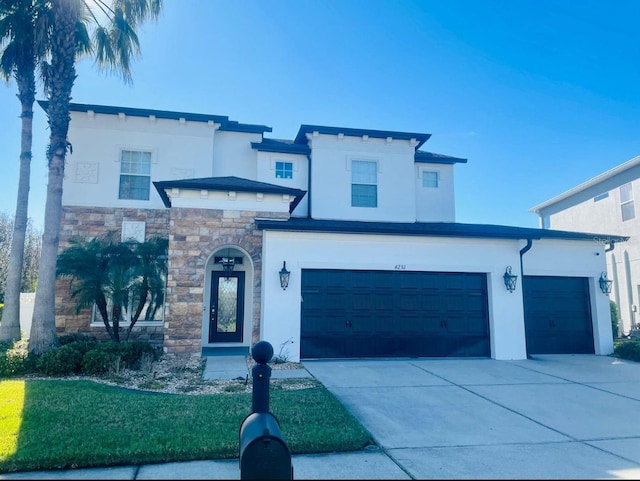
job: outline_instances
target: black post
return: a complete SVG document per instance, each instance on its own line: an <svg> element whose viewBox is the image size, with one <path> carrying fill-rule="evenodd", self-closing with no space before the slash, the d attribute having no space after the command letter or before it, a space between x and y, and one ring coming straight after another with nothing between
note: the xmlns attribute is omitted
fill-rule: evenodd
<svg viewBox="0 0 640 481"><path fill-rule="evenodd" d="M273 347L269 342L261 341L252 346L251 353L256 363L252 370L253 383L252 412L242 422L239 433L239 449L240 479L256 479L273 480L280 479L293 480L293 467L291 461L291 455L280 429L279 423L275 416L269 412L269 385L271 374L271 367L267 364L273 356Z"/></svg>
<svg viewBox="0 0 640 481"><path fill-rule="evenodd" d="M252 370L253 385L252 406L252 412L257 413L269 413L269 386L272 368L267 364L271 359L274 352L272 345L266 341L260 341L252 347L251 354L256 363Z"/></svg>

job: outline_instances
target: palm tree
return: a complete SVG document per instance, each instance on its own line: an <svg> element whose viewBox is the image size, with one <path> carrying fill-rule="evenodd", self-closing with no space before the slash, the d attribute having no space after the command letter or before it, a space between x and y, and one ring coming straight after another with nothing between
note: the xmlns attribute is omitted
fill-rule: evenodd
<svg viewBox="0 0 640 481"><path fill-rule="evenodd" d="M56 272L58 277L70 279L71 297L76 300L76 312L95 306L111 339L115 342L127 341L134 326L146 308L145 320L151 320L164 301L164 281L166 277L166 263L168 243L167 238L154 238L142 244L134 241L120 243L114 241L115 232L103 237L89 240L70 240L70 246L59 255ZM130 323L122 337L120 323L127 312Z"/></svg>
<svg viewBox="0 0 640 481"><path fill-rule="evenodd" d="M125 335L125 341L129 339L130 333L146 306L145 321L153 320L157 312L164 304L165 286L167 268L168 238L154 237L143 243L135 243L135 253L139 263L138 282L134 284L132 300L132 305L137 307L132 312L131 321Z"/></svg>
<svg viewBox="0 0 640 481"><path fill-rule="evenodd" d="M7 83L13 78L16 82L18 89L17 95L21 105L21 145L17 199L4 302L3 319L0 325L0 341L14 341L21 338L19 313L20 301L20 292L28 216L28 207L32 150L33 108L36 89L36 68L46 52L46 42L48 26L48 19L44 3L38 0L0 0L0 43L2 47L0 59L0 74Z"/></svg>
<svg viewBox="0 0 640 481"><path fill-rule="evenodd" d="M91 30L91 51L98 65L120 73L126 82L131 82L130 60L139 54L139 43L135 30L140 23L149 19L157 19L160 13L162 0L114 0L110 2L103 0L49 0L53 18L53 26L51 36L51 62L44 65L43 74L48 101L47 111L50 136L47 158L49 167L42 250L29 344L29 352L40 355L55 345L57 339L55 321L55 280L62 207L62 195L66 153L72 149L67 137L70 116L69 107L73 85L76 75L75 64L81 54L75 36L76 25L80 22Z"/></svg>

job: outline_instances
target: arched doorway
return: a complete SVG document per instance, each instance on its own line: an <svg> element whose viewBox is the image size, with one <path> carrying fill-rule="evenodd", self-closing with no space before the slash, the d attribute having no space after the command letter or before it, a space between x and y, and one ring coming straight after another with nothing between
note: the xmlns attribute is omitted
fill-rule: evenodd
<svg viewBox="0 0 640 481"><path fill-rule="evenodd" d="M252 281L253 277L253 267L250 256L242 249L236 246L223 246L215 251L210 257L206 264L203 313L203 333L202 340L203 348L222 348L248 346L251 340L253 309L252 303L253 293Z"/></svg>

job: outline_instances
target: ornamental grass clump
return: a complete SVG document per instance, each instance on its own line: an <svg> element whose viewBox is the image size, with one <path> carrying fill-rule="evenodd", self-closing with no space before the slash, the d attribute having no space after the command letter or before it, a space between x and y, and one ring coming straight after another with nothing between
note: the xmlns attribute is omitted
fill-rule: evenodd
<svg viewBox="0 0 640 481"><path fill-rule="evenodd" d="M0 378L7 378L26 374L35 370L35 357L29 355L27 347L28 347L27 340L23 339L12 343L5 341L0 343Z"/></svg>

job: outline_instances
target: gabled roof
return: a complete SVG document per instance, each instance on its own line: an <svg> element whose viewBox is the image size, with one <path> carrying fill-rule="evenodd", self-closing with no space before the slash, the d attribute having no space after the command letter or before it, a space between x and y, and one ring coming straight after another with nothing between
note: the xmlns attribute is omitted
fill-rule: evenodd
<svg viewBox="0 0 640 481"><path fill-rule="evenodd" d="M347 221L327 220L318 220L306 218L292 218L286 221L270 220L256 220L259 229L270 230L370 234L428 236L506 239L529 239L536 240L541 239L592 240L597 239L606 243L627 241L630 237L614 235L574 232L544 229L482 224L449 223L445 222L424 223L420 222L408 223Z"/></svg>
<svg viewBox="0 0 640 481"><path fill-rule="evenodd" d="M189 190L230 191L241 192L268 193L277 194L286 194L295 198L290 207L290 212L292 212L302 199L307 192L302 190L266 183L231 176L229 177L213 177L189 179L161 181L154 181L153 183L156 188L166 207L171 207L171 202L165 190L175 188Z"/></svg>
<svg viewBox="0 0 640 481"><path fill-rule="evenodd" d="M302 154L306 155L310 154L310 149L308 145L304 144L296 144L291 140L263 138L262 142L252 142L251 144L252 148L259 151L270 152L283 153Z"/></svg>
<svg viewBox="0 0 640 481"><path fill-rule="evenodd" d="M204 122L212 121L221 125L219 130L254 133L272 132L272 128L267 126L250 124L242 124L236 121L231 120L226 116L159 110L89 104L72 103L69 105L70 111L79 112L86 112L90 111L101 114L116 115L122 113L128 116L137 117L146 117L153 116L164 119L178 120L182 118L187 121ZM48 107L49 101L38 101L38 103L46 113Z"/></svg>
<svg viewBox="0 0 640 481"><path fill-rule="evenodd" d="M422 163L436 163L445 164L466 163L467 159L463 158L459 158L440 154L417 150L414 157L415 162Z"/></svg>
<svg viewBox="0 0 640 481"><path fill-rule="evenodd" d="M633 158L578 185L556 196L529 209L529 212L535 213L539 213L539 211L555 204L572 196L580 193L603 182L636 166L640 165L640 155Z"/></svg>
<svg viewBox="0 0 640 481"><path fill-rule="evenodd" d="M317 132L321 134L334 135L342 134L346 136L353 136L358 137L367 136L373 138L378 138L385 139L389 137L394 139L407 140L416 139L418 142L416 150L430 138L432 134L391 131L338 127L311 125L302 124L294 141L297 144L307 144L306 134Z"/></svg>

